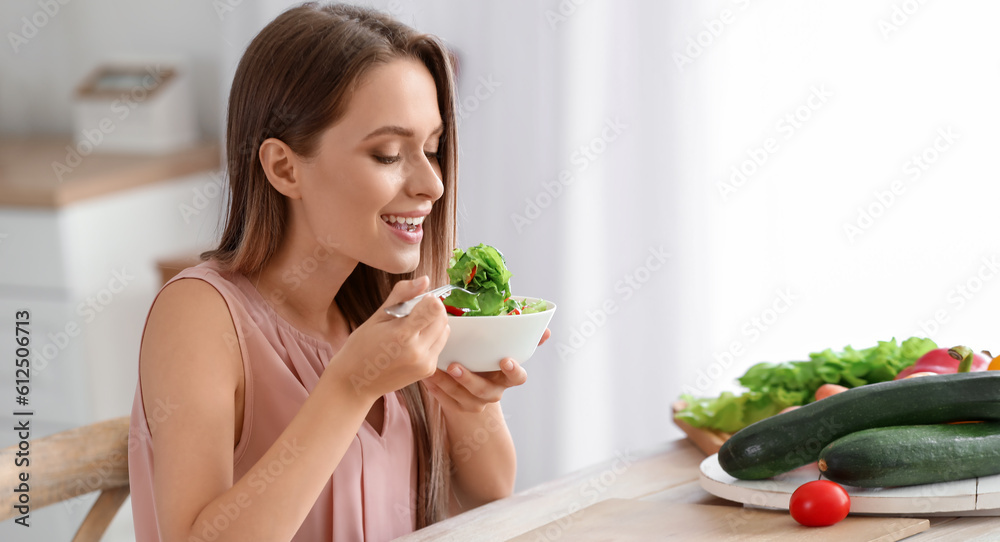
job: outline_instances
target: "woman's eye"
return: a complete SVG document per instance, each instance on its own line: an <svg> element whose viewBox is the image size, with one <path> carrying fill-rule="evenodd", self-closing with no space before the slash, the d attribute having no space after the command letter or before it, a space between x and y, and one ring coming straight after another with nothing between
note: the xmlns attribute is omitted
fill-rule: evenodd
<svg viewBox="0 0 1000 542"><path fill-rule="evenodd" d="M428 159L435 160L439 160L440 156L439 151L425 151L425 155Z"/></svg>
<svg viewBox="0 0 1000 542"><path fill-rule="evenodd" d="M374 154L374 158L379 162L387 165L392 164L398 161L401 157L399 154L391 156L375 155Z"/></svg>

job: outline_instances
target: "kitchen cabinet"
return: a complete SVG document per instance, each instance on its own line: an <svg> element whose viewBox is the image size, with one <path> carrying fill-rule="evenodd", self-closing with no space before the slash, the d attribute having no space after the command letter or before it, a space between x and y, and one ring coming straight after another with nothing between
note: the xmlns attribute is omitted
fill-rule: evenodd
<svg viewBox="0 0 1000 542"><path fill-rule="evenodd" d="M0 140L0 346L13 352L15 311L30 311L32 366L28 409L33 410L33 438L101 420L129 414L137 378L137 359L145 316L162 280L156 262L165 257L194 253L210 247L216 237L223 200L219 144L210 143L165 155L92 154L73 158L70 140ZM32 512L32 539L68 540L95 496L91 496ZM0 427L13 427L14 371L12 362L0 367L0 420ZM132 539L127 502L106 539ZM0 540L16 539L23 534L7 521L0 526ZM0 448L16 442L15 432L0 428Z"/></svg>

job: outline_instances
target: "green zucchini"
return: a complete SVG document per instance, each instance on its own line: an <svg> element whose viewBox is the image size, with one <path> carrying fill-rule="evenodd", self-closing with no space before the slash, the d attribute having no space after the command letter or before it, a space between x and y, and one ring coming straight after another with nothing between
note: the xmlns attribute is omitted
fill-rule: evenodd
<svg viewBox="0 0 1000 542"><path fill-rule="evenodd" d="M1000 420L1000 370L929 376L870 384L848 390L783 414L770 417L743 428L726 441L718 453L719 464L731 476L748 480L768 478L817 460L820 451L830 443L848 434L870 428L903 425L928 424L970 420Z"/></svg>
<svg viewBox="0 0 1000 542"><path fill-rule="evenodd" d="M819 454L819 467L824 476L835 482L862 487L889 487L936 483L1000 474L1000 422L985 422L984 423L895 426L869 429L849 434L827 445Z"/></svg>

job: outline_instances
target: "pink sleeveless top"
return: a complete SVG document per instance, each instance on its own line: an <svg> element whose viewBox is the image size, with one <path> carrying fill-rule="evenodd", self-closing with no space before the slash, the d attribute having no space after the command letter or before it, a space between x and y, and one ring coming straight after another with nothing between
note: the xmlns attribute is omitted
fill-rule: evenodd
<svg viewBox="0 0 1000 542"><path fill-rule="evenodd" d="M235 481L248 473L294 417L316 384L334 351L330 344L299 331L279 316L243 275L221 273L213 262L205 262L181 272L169 282L187 277L203 280L219 291L227 303L235 325L245 373L245 407L242 433L233 454ZM366 420L361 426L345 455L295 536L293 541L385 541L415 530L416 463L411 422L400 392L384 395L385 414L381 436ZM132 507L137 542L160 541L153 495L154 452L140 386L136 390L131 417L129 452L129 471ZM151 418L155 424L158 409L150 404Z"/></svg>

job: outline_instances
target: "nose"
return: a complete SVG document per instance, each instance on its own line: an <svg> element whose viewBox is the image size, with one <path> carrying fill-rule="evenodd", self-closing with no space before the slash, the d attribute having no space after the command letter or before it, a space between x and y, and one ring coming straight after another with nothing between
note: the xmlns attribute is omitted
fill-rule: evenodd
<svg viewBox="0 0 1000 542"><path fill-rule="evenodd" d="M409 173L406 180L407 190L411 197L435 201L440 198L443 194L444 189L442 179L441 170L436 159L432 159L421 153L418 159L414 160L415 165Z"/></svg>

